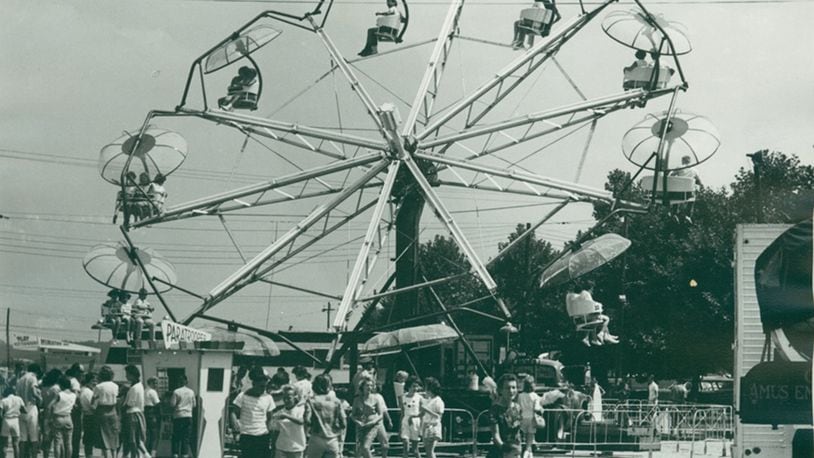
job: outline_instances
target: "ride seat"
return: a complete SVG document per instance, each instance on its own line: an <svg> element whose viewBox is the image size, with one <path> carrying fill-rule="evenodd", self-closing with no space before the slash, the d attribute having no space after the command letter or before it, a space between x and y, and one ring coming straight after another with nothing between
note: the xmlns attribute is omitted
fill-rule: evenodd
<svg viewBox="0 0 814 458"><path fill-rule="evenodd" d="M671 68L666 66L659 66L658 78L655 83L655 87L651 87L651 80L655 67L651 65L647 65L624 71L623 88L624 90L640 88L651 90L665 88L671 77L675 71Z"/></svg>
<svg viewBox="0 0 814 458"><path fill-rule="evenodd" d="M568 314L572 319L578 331L597 327L601 326L604 322L600 317L603 311L603 307L601 303L593 300L591 294L585 290L578 294L574 293L568 293L566 297L566 310Z"/></svg>
<svg viewBox="0 0 814 458"><path fill-rule="evenodd" d="M543 8L528 8L521 10L519 27L524 30L531 33L537 34L544 37L549 34L553 21L554 15L553 11Z"/></svg>
<svg viewBox="0 0 814 458"><path fill-rule="evenodd" d="M232 104L232 107L236 109L247 109L252 111L257 110L259 85L259 81L256 78L248 84L244 84L240 89L232 94L230 87L229 95L236 95L236 98Z"/></svg>
<svg viewBox="0 0 814 458"><path fill-rule="evenodd" d="M376 35L379 41L399 43L401 41L398 36L403 20L402 16L395 14L378 16L376 22L377 30Z"/></svg>
<svg viewBox="0 0 814 458"><path fill-rule="evenodd" d="M694 202L696 198L695 194L696 190L695 179L689 176L667 176L667 197L671 205L684 204L682 203ZM658 195L664 192L664 176L645 176L640 180L640 185L644 191L649 191L653 189L654 179Z"/></svg>

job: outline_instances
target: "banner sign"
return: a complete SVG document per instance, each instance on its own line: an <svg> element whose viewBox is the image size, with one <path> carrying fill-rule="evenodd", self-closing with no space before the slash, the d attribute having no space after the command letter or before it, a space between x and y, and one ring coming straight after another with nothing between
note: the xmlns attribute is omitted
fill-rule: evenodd
<svg viewBox="0 0 814 458"><path fill-rule="evenodd" d="M25 350L34 351L38 350L40 340L38 336L34 335L11 333L10 337L11 343L12 348L19 350Z"/></svg>
<svg viewBox="0 0 814 458"><path fill-rule="evenodd" d="M740 401L740 415L742 423L749 424L768 424L772 425L795 424L810 424L812 416L812 393L811 362L796 362L774 361L760 363L751 369L746 376L741 378Z"/></svg>
<svg viewBox="0 0 814 458"><path fill-rule="evenodd" d="M165 349L169 349L174 344L181 342L209 341L213 338L210 333L179 324L168 320L162 320L161 325Z"/></svg>

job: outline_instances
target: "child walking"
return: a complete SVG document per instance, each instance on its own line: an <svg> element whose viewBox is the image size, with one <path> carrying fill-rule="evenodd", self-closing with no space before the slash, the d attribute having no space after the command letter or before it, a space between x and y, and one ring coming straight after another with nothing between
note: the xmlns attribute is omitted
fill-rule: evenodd
<svg viewBox="0 0 814 458"><path fill-rule="evenodd" d="M283 405L274 412L273 417L279 428L279 434L275 443L275 458L302 458L306 447L305 419L310 417L310 410L307 403L300 402L300 391L294 386L289 384L283 387Z"/></svg>
<svg viewBox="0 0 814 458"><path fill-rule="evenodd" d="M19 446L20 427L19 418L21 413L25 413L25 408L24 401L20 397L15 395L14 387L10 386L3 391L3 399L0 403L0 407L3 416L2 427L0 434L0 448L3 452L3 456L5 456L5 449L10 439L14 458L19 458L20 451Z"/></svg>

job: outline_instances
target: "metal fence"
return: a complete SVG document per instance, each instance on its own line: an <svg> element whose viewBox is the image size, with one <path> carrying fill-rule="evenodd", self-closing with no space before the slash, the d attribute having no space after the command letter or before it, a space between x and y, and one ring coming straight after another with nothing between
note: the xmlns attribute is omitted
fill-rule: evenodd
<svg viewBox="0 0 814 458"><path fill-rule="evenodd" d="M535 436L535 449L539 451L549 450L590 451L637 451L660 450L662 441L694 441L689 453L702 453L699 447L696 451L694 442L703 441L703 454L707 453L707 443L713 441L725 441L732 438L734 428L732 406L689 404L685 405L671 404L652 405L638 402L629 403L624 402L603 405L601 412L578 409L547 409L545 413L546 427L538 429ZM464 409L446 409L442 418L443 432L436 450L464 456L475 456L489 447L491 440L491 428L488 410L474 414ZM388 409L394 426L388 430L392 449L403 446L400 436L400 410Z"/></svg>

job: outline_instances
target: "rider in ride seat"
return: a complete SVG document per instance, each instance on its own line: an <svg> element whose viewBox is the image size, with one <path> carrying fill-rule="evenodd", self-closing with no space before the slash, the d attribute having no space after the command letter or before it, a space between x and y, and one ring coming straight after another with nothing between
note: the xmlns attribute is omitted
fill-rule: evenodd
<svg viewBox="0 0 814 458"><path fill-rule="evenodd" d="M533 47L535 34L544 37L549 35L552 25L561 18L556 6L554 0L535 0L531 8L522 10L520 19L514 22L514 37L512 45L514 49L522 49L526 38L528 35L528 45Z"/></svg>
<svg viewBox="0 0 814 458"><path fill-rule="evenodd" d="M569 315L573 320L577 330L585 334L582 342L587 346L596 345L598 346L607 343L614 344L618 343L618 337L610 334L608 329L609 317L603 313L603 305L593 299L590 292L584 290L579 293L568 293L566 297L566 308Z"/></svg>
<svg viewBox="0 0 814 458"><path fill-rule="evenodd" d="M367 34L365 47L357 55L364 57L377 54L377 47L380 39L397 42L397 37L399 29L398 25L405 20L397 9L397 0L387 0L387 11L377 12L374 14L389 19L389 21L383 21L380 18L377 22L377 26L367 29Z"/></svg>
<svg viewBox="0 0 814 458"><path fill-rule="evenodd" d="M247 66L242 66L238 71L238 75L232 79L227 91L227 96L223 97L218 100L218 104L220 108L226 111L230 111L236 108L243 109L256 110L257 106L259 89L260 85L257 70Z"/></svg>

